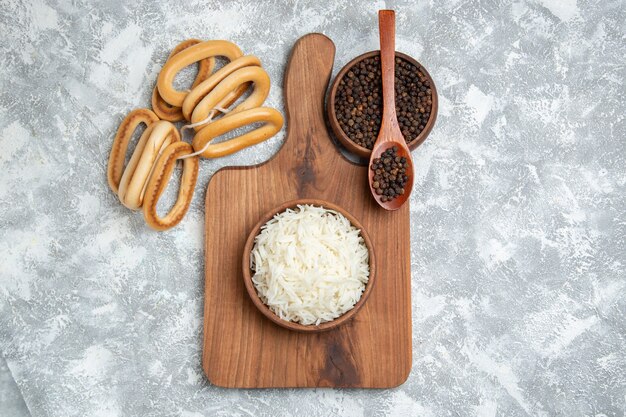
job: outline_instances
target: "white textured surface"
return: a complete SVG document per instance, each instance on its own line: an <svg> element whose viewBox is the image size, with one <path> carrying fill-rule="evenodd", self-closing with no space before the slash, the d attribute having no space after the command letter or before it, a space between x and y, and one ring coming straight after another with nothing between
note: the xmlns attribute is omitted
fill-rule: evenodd
<svg viewBox="0 0 626 417"><path fill-rule="evenodd" d="M243 1L225 2L0 2L0 347L33 416L89 415L270 416L408 416L624 416L626 396L626 170L625 5L623 1L589 2L585 1L365 2L351 6L336 2L300 1L295 3ZM112 138L120 120L130 109L147 105L156 75L171 47L187 37L230 39L261 59L275 83L268 104L282 109L281 81L288 52L297 38L313 30L328 34L338 46L335 72L354 55L377 48L376 9L387 6L398 10L397 48L423 61L437 82L441 103L438 123L428 141L414 153L417 185L411 199L412 220L413 369L407 382L395 390L222 390L207 383L200 369L202 309L203 191L210 176L221 166L254 163L267 159L279 148L283 134L260 146L218 161L204 161L192 210L180 227L165 233L149 232L140 216L122 208L106 186L105 169Z"/></svg>
<svg viewBox="0 0 626 417"><path fill-rule="evenodd" d="M0 356L0 409L4 415L14 417L25 417L30 415L19 389L9 370L3 357Z"/></svg>

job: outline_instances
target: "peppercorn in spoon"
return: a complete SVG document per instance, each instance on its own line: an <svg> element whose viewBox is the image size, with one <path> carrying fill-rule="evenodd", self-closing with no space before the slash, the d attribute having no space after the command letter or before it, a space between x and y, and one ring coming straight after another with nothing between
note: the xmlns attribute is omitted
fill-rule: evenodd
<svg viewBox="0 0 626 417"><path fill-rule="evenodd" d="M381 127L378 136L371 153L368 174L370 189L374 198L380 206L387 210L397 210L405 203L409 196L413 185L413 166L410 152L399 126L396 114L395 93L395 12L391 10L379 10L379 26L383 96L383 111Z"/></svg>

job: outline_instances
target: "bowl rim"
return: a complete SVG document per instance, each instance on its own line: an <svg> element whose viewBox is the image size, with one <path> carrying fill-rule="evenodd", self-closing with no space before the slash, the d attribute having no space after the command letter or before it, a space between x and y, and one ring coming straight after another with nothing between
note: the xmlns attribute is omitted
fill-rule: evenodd
<svg viewBox="0 0 626 417"><path fill-rule="evenodd" d="M309 333L317 333L334 329L350 321L361 309L369 297L374 286L376 275L376 264L374 248L371 239L363 226L354 216L338 205L324 200L311 198L303 198L285 202L265 213L251 230L244 246L242 260L242 269L245 288L251 300L258 310L267 318L281 327L291 330ZM261 227L277 214L283 212L289 208L293 208L305 204L317 206L336 211L346 217L354 227L359 229L369 253L369 261L370 275L362 295L353 308L334 320L316 325L305 325L280 319L260 298L252 281L252 272L250 266L250 254L254 244L255 237L259 234Z"/></svg>
<svg viewBox="0 0 626 417"><path fill-rule="evenodd" d="M371 150L357 144L350 139L345 133L339 124L336 115L334 103L339 82L352 67L361 60L375 56L380 54L380 50L374 50L362 54L349 61L339 72L335 77L331 85L326 106L329 124L335 136L344 147L349 151L361 157L369 158L371 154ZM438 93L433 79L428 71L419 61L404 53L396 51L394 55L407 61L420 68L422 73L426 76L431 85L432 94L432 103L430 116L424 128L417 137L407 144L411 151L415 149L424 142L429 135L433 128L437 118L438 108Z"/></svg>

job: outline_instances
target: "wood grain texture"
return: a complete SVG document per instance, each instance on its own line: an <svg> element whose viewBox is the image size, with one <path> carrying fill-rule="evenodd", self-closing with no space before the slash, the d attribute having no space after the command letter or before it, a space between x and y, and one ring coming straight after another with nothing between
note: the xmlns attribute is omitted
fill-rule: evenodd
<svg viewBox="0 0 626 417"><path fill-rule="evenodd" d="M354 165L341 156L329 137L324 121L324 97L332 69L335 49L331 40L319 33L303 36L294 46L286 72L284 86L287 115L287 139L278 154L271 160L258 166L225 168L215 173L208 186L206 204L205 302L203 368L212 384L227 387L253 388L268 387L342 387L385 388L397 386L407 379L411 366L410 241L408 203L394 213L381 209L370 196L367 181L367 167ZM243 248L248 234L263 214L285 202L299 198L320 198L341 206L358 219L370 235L376 254L378 279L368 301L354 319L339 328L322 333L308 334L284 329L267 319L256 309L245 290L241 262Z"/></svg>

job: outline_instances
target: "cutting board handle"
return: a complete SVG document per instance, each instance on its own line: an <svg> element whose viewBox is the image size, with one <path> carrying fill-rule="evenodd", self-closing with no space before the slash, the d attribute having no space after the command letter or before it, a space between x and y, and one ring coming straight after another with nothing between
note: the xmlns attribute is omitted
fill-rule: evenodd
<svg viewBox="0 0 626 417"><path fill-rule="evenodd" d="M335 53L335 47L332 41L323 34L313 33L304 36L298 40L293 48L287 67L284 79L284 91L287 120L287 139L279 153L293 161L294 153L298 159L318 159L326 156L333 157L336 152L329 138L324 119L324 99L332 71ZM311 145L315 138L315 146ZM314 151L312 156L312 147Z"/></svg>

